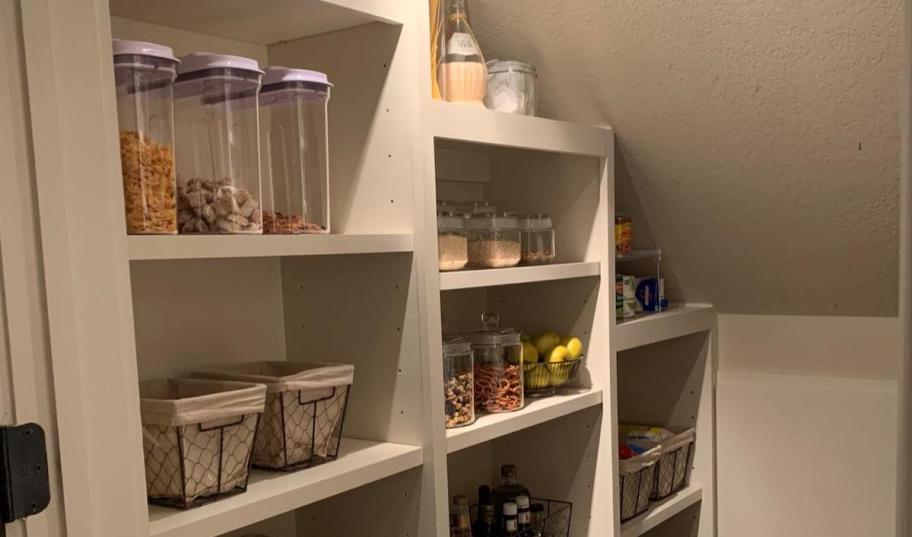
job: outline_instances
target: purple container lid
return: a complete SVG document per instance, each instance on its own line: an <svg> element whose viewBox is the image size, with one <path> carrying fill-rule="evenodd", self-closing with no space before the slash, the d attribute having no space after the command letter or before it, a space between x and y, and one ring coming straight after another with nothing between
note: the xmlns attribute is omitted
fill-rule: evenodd
<svg viewBox="0 0 912 537"><path fill-rule="evenodd" d="M115 39L112 39L112 48L114 56L121 55L138 55L164 59L172 61L176 63L180 61L174 55L172 48L158 44L149 42Z"/></svg>
<svg viewBox="0 0 912 537"><path fill-rule="evenodd" d="M263 80L263 86L280 83L289 82L304 82L322 85L333 88L333 84L329 82L328 77L325 73L311 70L290 68L278 66L269 66L266 71Z"/></svg>
<svg viewBox="0 0 912 537"><path fill-rule="evenodd" d="M258 62L254 59L244 57L204 52L195 52L179 58L181 62L178 71L179 75L212 69L228 68L244 70L261 74L264 72L259 68Z"/></svg>

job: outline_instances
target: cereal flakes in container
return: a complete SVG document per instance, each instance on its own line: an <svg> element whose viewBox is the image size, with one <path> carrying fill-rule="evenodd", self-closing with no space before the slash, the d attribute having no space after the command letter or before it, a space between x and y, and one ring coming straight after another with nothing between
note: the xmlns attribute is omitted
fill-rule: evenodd
<svg viewBox="0 0 912 537"><path fill-rule="evenodd" d="M524 407L522 360L522 346L520 333L512 329L503 329L499 327L499 315L486 313L482 317L483 328L469 335L473 356L475 408L477 412L499 413L516 411Z"/></svg>
<svg viewBox="0 0 912 537"><path fill-rule="evenodd" d="M173 86L179 62L169 47L153 43L113 39L112 45L119 130L120 150L127 234L177 234L177 223L173 114Z"/></svg>
<svg viewBox="0 0 912 537"><path fill-rule="evenodd" d="M264 226L261 201L258 96L263 73L255 60L242 57L200 52L182 57L175 86L175 109L178 192L178 221L180 233L197 234L261 234Z"/></svg>

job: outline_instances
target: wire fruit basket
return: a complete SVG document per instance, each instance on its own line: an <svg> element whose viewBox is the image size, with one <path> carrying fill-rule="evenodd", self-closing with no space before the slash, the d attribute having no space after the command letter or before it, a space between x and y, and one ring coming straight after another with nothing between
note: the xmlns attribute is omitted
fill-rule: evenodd
<svg viewBox="0 0 912 537"><path fill-rule="evenodd" d="M565 385L575 378L583 361L583 355L576 359L553 363L537 363L524 365L524 380L525 394L531 397L543 397L555 394L557 389Z"/></svg>

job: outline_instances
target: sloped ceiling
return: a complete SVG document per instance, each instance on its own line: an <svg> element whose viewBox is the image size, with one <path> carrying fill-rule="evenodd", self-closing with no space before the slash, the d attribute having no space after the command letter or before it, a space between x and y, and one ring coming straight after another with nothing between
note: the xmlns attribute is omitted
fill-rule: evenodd
<svg viewBox="0 0 912 537"><path fill-rule="evenodd" d="M636 243L664 247L670 295L688 300L714 302L724 313L893 316L897 310L898 255L899 87L901 82L902 0L565 0L472 0L471 20L487 58L530 60L539 67L540 115L575 121L613 125L617 134L617 205L634 216Z"/></svg>

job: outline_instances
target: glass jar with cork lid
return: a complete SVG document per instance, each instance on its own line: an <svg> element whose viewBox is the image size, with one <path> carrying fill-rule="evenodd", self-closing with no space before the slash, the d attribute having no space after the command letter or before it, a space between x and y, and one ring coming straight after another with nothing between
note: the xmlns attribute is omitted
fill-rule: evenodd
<svg viewBox="0 0 912 537"><path fill-rule="evenodd" d="M521 261L521 240L517 217L509 214L474 214L467 217L465 222L468 244L468 265L473 268L503 268L516 266Z"/></svg>

